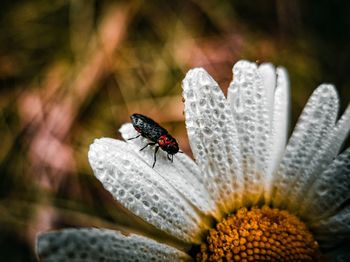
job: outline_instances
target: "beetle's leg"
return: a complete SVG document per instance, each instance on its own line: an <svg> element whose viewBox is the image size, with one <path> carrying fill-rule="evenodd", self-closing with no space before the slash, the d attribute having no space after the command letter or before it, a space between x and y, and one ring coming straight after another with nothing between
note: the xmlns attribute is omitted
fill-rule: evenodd
<svg viewBox="0 0 350 262"><path fill-rule="evenodd" d="M173 162L173 155L171 154L167 154L167 157L169 161Z"/></svg>
<svg viewBox="0 0 350 262"><path fill-rule="evenodd" d="M171 161L173 164L173 157L174 155L172 153L171 157Z"/></svg>
<svg viewBox="0 0 350 262"><path fill-rule="evenodd" d="M140 134L135 137L127 139L128 140L132 140L137 138L141 136L141 134Z"/></svg>
<svg viewBox="0 0 350 262"><path fill-rule="evenodd" d="M154 156L154 161L152 167L153 168L154 168L156 161L156 155L159 148L159 147L158 145L155 149Z"/></svg>
<svg viewBox="0 0 350 262"><path fill-rule="evenodd" d="M157 144L155 143L151 142L153 143L149 143L144 146L144 147L139 150L140 151L141 151L147 147L147 146L151 146Z"/></svg>

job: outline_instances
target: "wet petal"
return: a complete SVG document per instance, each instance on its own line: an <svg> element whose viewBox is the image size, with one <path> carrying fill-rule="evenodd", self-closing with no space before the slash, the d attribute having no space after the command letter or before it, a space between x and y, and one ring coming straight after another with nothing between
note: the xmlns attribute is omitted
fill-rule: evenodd
<svg viewBox="0 0 350 262"><path fill-rule="evenodd" d="M87 228L81 229L68 229L46 233L39 236L37 243L37 253L41 261L74 261L78 262L93 261L134 261L138 260L149 261L192 261L188 255L181 251L169 246L144 237L132 234L125 235L120 232L105 229Z"/></svg>
<svg viewBox="0 0 350 262"><path fill-rule="evenodd" d="M207 228L202 218L194 208L185 200L183 196L170 185L160 176L135 153L131 146L121 141L107 138L102 138L94 141L89 150L89 160L95 175L102 183L105 188L112 194L115 199L136 215L158 228L187 243L199 243L201 232Z"/></svg>
<svg viewBox="0 0 350 262"><path fill-rule="evenodd" d="M196 208L205 214L209 215L210 214L217 217L214 204L207 191L204 185L203 178L197 165L185 154L177 153L174 157L173 163L168 160L166 152L159 150L157 153L157 161L153 169L157 173L172 186L178 191ZM153 164L154 152L154 147L149 147L140 152L140 149L149 142L147 139L141 137L133 140L127 140L138 135L132 124L128 123L123 125L119 130L125 140L135 152L138 155L150 166Z"/></svg>
<svg viewBox="0 0 350 262"><path fill-rule="evenodd" d="M298 193L295 198L290 200L291 204L293 201L300 204L304 199L307 192L315 180L317 181L319 175L330 165L333 160L337 155L349 132L350 128L350 107L349 105L346 111L338 121L335 126L330 129L328 134L322 138L322 142L320 147L310 163L309 163L307 171L307 176L305 177L309 179L300 183L301 185L303 182L303 186ZM298 211L301 209L298 207L293 207Z"/></svg>
<svg viewBox="0 0 350 262"><path fill-rule="evenodd" d="M316 89L306 105L300 117L296 127L289 141L281 163L276 173L273 183L273 200L275 208L288 205L290 210L295 210L299 208L299 202L295 200L303 195L314 178L310 170L313 170L313 162L317 157L325 139L334 127L338 110L338 99L336 91L332 85L322 85Z"/></svg>
<svg viewBox="0 0 350 262"><path fill-rule="evenodd" d="M228 91L228 97L233 115L235 124L237 128L240 144L239 144L242 156L242 169L244 173L245 185L245 203L250 203L255 204L259 199L263 193L268 166L270 150L269 152L270 142L269 140L271 128L271 105L267 102L273 98L269 98L272 88L270 82L268 85L269 91L265 90L264 82L259 72L256 64L245 61L238 61L233 68L233 79ZM270 94L267 97L266 93Z"/></svg>
<svg viewBox="0 0 350 262"><path fill-rule="evenodd" d="M259 64L258 71L261 76L263 82L265 94L267 110L269 117L269 122L272 123L273 117L274 105L276 82L276 70L274 66L272 64L268 63L264 63L260 65Z"/></svg>
<svg viewBox="0 0 350 262"><path fill-rule="evenodd" d="M318 174L327 167L332 160L336 157L339 152L341 147L350 131L350 107L349 105L344 113L338 121L333 129L329 132L328 136L323 139L322 148L320 148L317 157L313 162L312 168L310 171L310 173Z"/></svg>
<svg viewBox="0 0 350 262"><path fill-rule="evenodd" d="M309 220L313 220L322 217L326 217L333 213L346 201L350 198L350 148L337 157L333 162L322 174L318 176L316 181L310 188L308 193L305 198L305 203L301 212L302 216Z"/></svg>
<svg viewBox="0 0 350 262"><path fill-rule="evenodd" d="M340 149L348 135L350 131L350 106L349 104L344 113L337 123L335 129L332 134L331 139L330 147L328 147L330 151L326 152L329 154L327 154L329 158L333 159L336 154L339 153Z"/></svg>
<svg viewBox="0 0 350 262"><path fill-rule="evenodd" d="M333 246L337 244L346 240L349 241L350 239L350 206L347 206L336 214L330 217L316 221L309 225L311 230L314 232L315 238L319 240L323 245L328 247Z"/></svg>
<svg viewBox="0 0 350 262"><path fill-rule="evenodd" d="M218 85L204 69L196 68L188 72L183 82L183 96L185 100L185 106L186 126L192 151L200 168L204 183L210 194L216 203L220 206L220 210L226 212L230 212L233 208L241 205L243 184L240 166L240 153L238 147L238 137L237 132L233 123L233 117L223 93Z"/></svg>
<svg viewBox="0 0 350 262"><path fill-rule="evenodd" d="M279 164L285 150L287 140L289 124L290 97L289 82L287 71L283 68L279 67L277 70L277 84L274 96L273 112L272 119L270 139L271 146L270 151L270 159L269 159L267 175L265 183L265 202L268 203L270 202L271 194L271 183L273 179L273 175L275 170Z"/></svg>

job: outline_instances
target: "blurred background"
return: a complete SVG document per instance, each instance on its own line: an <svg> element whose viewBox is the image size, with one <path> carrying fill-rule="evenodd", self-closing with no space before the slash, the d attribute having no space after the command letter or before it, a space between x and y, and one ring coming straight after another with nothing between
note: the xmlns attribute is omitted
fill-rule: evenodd
<svg viewBox="0 0 350 262"><path fill-rule="evenodd" d="M202 66L219 82L225 93L232 77L231 70L233 64L241 58L259 62L271 61L275 64L285 66L289 71L292 89L292 127L312 91L322 82L329 82L336 85L341 98L343 111L350 99L350 78L348 78L350 57L350 1L281 1L277 0L257 1L199 1L152 1L36 0L18 1L2 0L0 12L0 202L0 261L35 261L34 248L36 234L42 231L73 226L94 226L114 228L118 225L142 229L144 225L134 217L126 219L129 213L115 203L93 176L87 160L87 151L94 138L103 136L120 138L118 129L122 123L129 121L129 115L135 112L145 112L166 127L178 139L183 150L190 154L184 122L181 88L181 81L189 68Z"/></svg>

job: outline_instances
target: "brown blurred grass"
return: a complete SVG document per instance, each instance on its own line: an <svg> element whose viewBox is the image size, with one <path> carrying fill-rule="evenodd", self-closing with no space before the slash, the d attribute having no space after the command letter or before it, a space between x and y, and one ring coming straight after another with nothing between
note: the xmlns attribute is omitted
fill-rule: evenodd
<svg viewBox="0 0 350 262"><path fill-rule="evenodd" d="M331 82L337 85L344 107L350 96L347 74L350 55L349 41L350 31L346 13L350 10L349 4L345 1L334 3L292 1L268 1L255 3L240 1L176 1L172 2L150 1L41 1L21 2L5 1L1 11L0 50L0 135L2 139L0 154L0 260L23 261L34 260L33 249L35 236L39 231L70 226L136 227L140 231L148 228L135 217L131 220L126 219L127 212L115 203L94 178L87 161L87 149L94 138L103 136L121 138L117 131L122 123L129 121L128 116L135 112L144 112L164 125L179 139L182 149L190 154L182 112L181 81L189 68L201 66L208 70L221 85L225 93L231 77L231 69L234 62L243 58L261 62L269 61L284 66L289 70L292 86L293 124L312 91L320 82Z"/></svg>

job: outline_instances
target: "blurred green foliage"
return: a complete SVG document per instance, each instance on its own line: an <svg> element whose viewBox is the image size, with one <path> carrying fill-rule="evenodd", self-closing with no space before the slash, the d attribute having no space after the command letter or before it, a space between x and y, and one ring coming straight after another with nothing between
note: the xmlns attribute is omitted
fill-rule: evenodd
<svg viewBox="0 0 350 262"><path fill-rule="evenodd" d="M190 154L183 121L180 84L188 68L201 66L208 70L221 85L225 93L231 77L232 64L242 58L261 62L270 61L275 64L285 66L289 71L292 89L292 127L312 91L322 82L334 83L337 87L342 101L342 111L350 99L348 71L350 58L350 1L216 1L124 1L42 0L12 1L4 0L0 12L0 135L2 141L0 151L0 261L34 261L34 242L36 233L43 230L73 226L110 226L116 223L132 227L132 222L125 218L126 211L116 205L93 177L87 161L87 149L94 138L104 136L120 138L117 130L131 113L146 111L174 133L185 151Z"/></svg>

